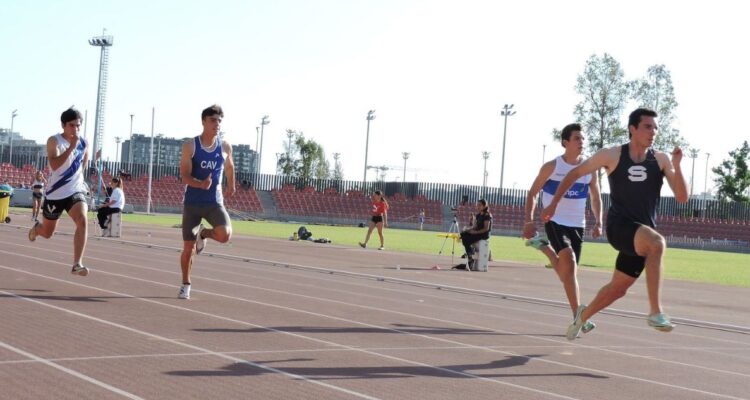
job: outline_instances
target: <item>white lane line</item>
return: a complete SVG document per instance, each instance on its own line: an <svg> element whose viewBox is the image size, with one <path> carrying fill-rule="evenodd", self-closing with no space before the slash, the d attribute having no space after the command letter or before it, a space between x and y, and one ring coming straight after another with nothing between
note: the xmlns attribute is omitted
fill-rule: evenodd
<svg viewBox="0 0 750 400"><path fill-rule="evenodd" d="M79 361L89 361L123 359L137 359L160 358L183 357L205 357L206 353L191 352L187 353L167 353L124 355L95 356L81 357L46 358L46 360L54 362ZM349 352L355 352L355 350L342 348L312 348L308 349L288 349L266 350L228 351L218 352L222 354L235 355L270 355L293 354L321 353L338 352L344 353ZM467 349L470 347L464 346L441 346L437 347L433 346L428 347L417 346L413 347L380 347L370 348L364 347L359 349L374 351L396 351L407 350L411 351L428 350L456 350ZM25 359L21 360L16 360L0 361L0 365L15 364L33 364L39 362L36 360Z"/></svg>
<svg viewBox="0 0 750 400"><path fill-rule="evenodd" d="M215 257L228 260L257 263L280 267L351 277L411 285L419 287L438 288L458 293L488 296L498 298L522 301L530 303L567 308L567 304L563 302L539 298L482 290L470 289L453 286L386 276L381 276L328 268L240 256L222 253L209 252L204 254L209 258ZM749 327L693 320L672 316L672 320L682 325L735 332L748 333ZM170 245L153 245L129 240L115 239L108 239L107 241L139 247L143 247L173 251L182 251ZM644 318L648 315L640 312L621 310L610 307L606 310L601 311L602 314L634 318ZM523 266L528 266L528 264L509 262ZM385 267L390 265L378 265L376 267Z"/></svg>
<svg viewBox="0 0 750 400"><path fill-rule="evenodd" d="M472 346L463 345L459 346L400 346L378 347L359 347L355 350L342 348L334 348L283 349L265 350L225 351L219 353L233 355L260 355L269 354L273 355L340 352L355 352L361 350L371 351L375 352L380 351L435 351L472 349ZM206 353L190 352L188 353L166 353L98 356L78 357L46 358L46 360L53 362L82 361L110 360L119 359L137 359L205 356ZM537 345L507 346L501 346L485 346L489 349L510 349L514 348L526 350L557 350L561 346L549 345L551 346ZM12 360L0 361L0 365L19 364L31 364L38 363L38 360L26 359ZM633 350L643 349L639 346L622 346L618 348L629 348ZM737 348L728 348L724 350L728 351L747 350ZM660 347L655 347L650 349L659 350L664 348ZM687 347L683 350L692 350L693 348Z"/></svg>
<svg viewBox="0 0 750 400"><path fill-rule="evenodd" d="M218 259L227 259L236 261L241 265L229 267L236 267L243 271L246 263L261 266L263 264L286 268L274 272L282 273L288 270L299 270L309 272L324 272L326 277L334 273L340 277L348 277L372 279L378 276L296 264L291 264L268 260L249 258L219 253L205 253L209 255L204 259L211 264L216 254L216 265L224 266ZM529 304L540 304L548 306L558 306L565 309L568 305L557 301L498 293L458 288L454 293L505 298L512 300L516 298L530 300ZM672 318L681 325L712 329L708 326L716 326L718 330L735 329L747 330L747 327L736 326L702 321L695 321L683 318ZM118 239L96 238L104 242L114 243L139 247L146 247L155 249L180 252L180 249L164 245L146 245L139 242ZM602 312L602 314L616 317L633 318L645 317L645 314L630 311L611 309ZM696 335L683 332L676 332L672 335L729 343L745 344L745 342L709 337L705 335ZM384 280L399 283L413 283L420 287L433 289L436 284L405 280L398 278L388 278ZM612 335L641 343L656 344L661 342L621 335ZM611 325L652 332L650 328L622 324L615 321ZM480 303L489 307L504 309L511 309L492 303ZM533 313L558 317L556 314L541 312L532 310ZM223 271L224 273L242 276L248 275L231 271ZM400 293L411 293L387 288L380 289ZM704 352L714 354L724 355L725 354L698 349ZM166 272L159 269L135 266L161 272ZM102 250L91 248L92 251L105 251L109 254L110 249ZM26 245L11 243L15 246L33 248ZM545 326L551 326L549 324L533 322ZM445 288L453 288L446 285L439 285ZM425 294L425 297L436 297L429 294ZM271 278L264 278L273 281L278 281ZM102 260L95 257L88 257L93 259ZM478 304L471 301L471 305ZM226 282L219 280L215 280L219 282ZM138 259L138 255L133 255ZM730 330L726 332L736 332ZM60 251L50 250L56 252Z"/></svg>
<svg viewBox="0 0 750 400"><path fill-rule="evenodd" d="M218 279L194 274L193 276L209 281L252 289L258 291L264 291L308 299L361 308L368 310L378 311L427 320L433 322L448 323L470 328L508 334L512 334L537 340L596 350L628 357L650 361L654 361L654 357L649 355L642 355L629 352L620 351L604 346L593 346L582 344L578 342L573 343L565 341L525 334L488 327L469 324L448 320L381 308L355 304L348 302L300 294L295 292L290 292ZM661 362L698 369L750 378L750 375L734 371L720 369L671 360L658 360ZM126 265L130 268L138 268L171 275L178 275L178 273L144 266L127 264L119 262L109 262L110 265L114 263ZM706 350L707 353L744 359L745 357L724 354ZM253 302L260 305L278 307L270 304L244 299L242 301ZM401 333L408 333L397 329L378 327L379 328ZM656 347L660 349L675 349L672 347ZM194 290L198 293L202 292L209 293L209 292ZM95 259L103 261L107 260L89 257ZM516 356L523 356L519 354L509 354ZM694 347L689 350L700 350ZM131 279L141 279L131 277L127 276ZM639 340L628 338L639 342ZM229 297L236 300L237 298ZM547 326L549 324L541 324Z"/></svg>
<svg viewBox="0 0 750 400"><path fill-rule="evenodd" d="M687 333L681 331L672 333L672 335L676 335L704 340L745 345L747 342L710 337ZM630 340L635 342L645 344L641 346L660 346L660 342L641 338L630 335L621 335L613 334L612 336ZM496 303L478 303L474 301L459 299L454 299L454 301L472 305L481 304L485 306L503 310L512 310L517 311L517 308L502 306ZM654 329L644 326L634 326L631 324L623 324L616 321L611 321L612 326L621 326L630 329L651 333ZM349 294L355 294L360 297L366 297L369 295L364 295L358 292L354 293L343 290L333 289L328 287L324 288L330 292ZM540 315L551 316L555 318L560 318L559 314L544 312L533 310L529 310L528 312ZM250 275L239 272L223 270L222 273L244 277L251 277ZM161 269L139 266L135 265L134 267L165 273L174 274L172 271L165 271ZM380 290L402 294L409 294L413 293L390 288L379 288ZM261 278L268 281L288 284L288 281L270 278L266 274ZM289 269L284 269L273 272L289 276L295 276L294 274L288 273ZM727 355L719 352L714 352L707 349L696 348L696 350L712 354ZM228 267L239 268L241 272L246 270L245 262L237 266L229 264ZM615 317L634 318L632 315L626 316L615 313L610 314L605 312L604 314ZM345 282L346 285L358 287L372 288L372 286L360 285L349 282ZM443 299L444 298L426 292L423 297ZM538 325L559 327L555 325L536 321L532 322ZM255 286L248 286L246 287L269 291L274 290ZM225 283L230 283L223 280L205 277L205 279ZM486 314L466 310L466 313L483 316ZM316 287L295 282L292 284L304 287ZM223 264L216 260L214 265L223 267L227 265ZM283 292L275 291L279 293L286 293L290 295L298 295L293 292ZM331 281L320 278L312 278L324 282L329 282ZM214 262L210 257L205 260L209 263ZM137 255L132 255L137 259L144 259ZM96 257L88 257L97 260L104 260ZM745 359L745 357L733 355L736 358L740 358ZM196 273L195 277L203 277ZM701 322L705 324L710 324L707 322ZM635 355L631 355L635 357L642 357ZM322 276L331 276L319 274ZM565 304L563 308L568 307ZM106 250L99 250L103 252ZM369 297L377 298L373 296Z"/></svg>
<svg viewBox="0 0 750 400"><path fill-rule="evenodd" d="M606 371L550 360L530 357L515 353L491 349L486 347L467 344L447 339L434 337L365 323L304 310L250 300L233 296L205 291L200 291L203 293L238 301L256 304L338 321L400 333L455 345L461 345L476 349L489 351L523 358L529 361L535 361L602 374L607 374L626 379L707 395L736 400L746 400L736 397L673 384ZM95 287L0 265L2 268L91 289L114 294L177 309L249 326L330 345L338 346L389 359L420 366L469 377L562 398L570 398L565 396L554 393L479 376L384 354L364 350L324 340L262 326L243 321L160 302ZM100 273L172 288L175 285L99 270ZM58 262L25 255L21 256L51 263L62 264Z"/></svg>
<svg viewBox="0 0 750 400"><path fill-rule="evenodd" d="M0 342L0 346L8 350L48 366L56 369L102 388L130 399L138 399L143 400L143 398L103 382L74 370L45 359L1 341ZM9 294L14 296L12 293Z"/></svg>
<svg viewBox="0 0 750 400"><path fill-rule="evenodd" d="M334 346L400 362L440 371L447 374L463 376L505 386L567 400L574 400L574 398L555 393L480 376L473 374L441 367L357 348L325 340L308 337L303 335L270 328L210 313L203 312L153 300L70 281L0 265L1 268L89 289L117 295L184 311L206 316L213 318L262 329L328 345ZM294 374L213 351L163 337L123 325L52 305L36 300L20 296L0 290L3 293L85 318L157 339L161 339L173 344L204 352L219 357L246 364L323 386L355 395L362 398L376 399L368 396ZM135 279L157 285L173 287L173 285L141 279ZM100 273L132 279L132 277L96 270ZM39 259L39 260L59 264L63 264L58 262ZM477 346L467 346L473 348L481 348Z"/></svg>
<svg viewBox="0 0 750 400"><path fill-rule="evenodd" d="M242 364L248 365L271 372L277 373L294 379L318 385L336 391L355 396L359 398L371 400L379 400L378 398L369 396L364 394L318 381L309 379L303 376L281 370L211 350L154 334L114 322L64 308L2 290L0 290L0 293L16 298L27 301L99 323L121 329L144 336L187 348L204 353L204 355L211 355ZM80 286L96 290L107 292L121 296L131 298L136 298L134 296L75 283L56 278L48 277L47 278ZM42 275L30 273L40 277L46 277ZM10 269L1 264L1 268ZM160 304L159 302L153 301L153 303ZM41 358L37 361L44 361Z"/></svg>

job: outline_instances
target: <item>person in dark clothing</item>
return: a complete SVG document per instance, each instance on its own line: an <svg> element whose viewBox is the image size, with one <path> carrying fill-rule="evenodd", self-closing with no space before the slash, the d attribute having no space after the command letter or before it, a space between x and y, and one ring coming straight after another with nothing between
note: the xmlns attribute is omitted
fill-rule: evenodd
<svg viewBox="0 0 750 400"><path fill-rule="evenodd" d="M469 269L473 269L473 265L475 261L473 257L474 253L473 244L481 240L489 239L491 228L492 230L492 215L489 211L489 207L487 201L484 199L479 199L476 204L477 212L473 219L473 225L471 228L463 230L460 234L461 240L466 252L467 258L467 265Z"/></svg>
<svg viewBox="0 0 750 400"><path fill-rule="evenodd" d="M653 110L638 108L630 114L628 125L630 143L601 150L569 172L560 184L551 202L542 212L543 220L548 221L555 213L557 205L570 186L580 177L603 168L607 171L611 195L611 202L606 221L606 232L609 243L619 252L611 281L601 289L589 305L579 307L574 323L569 326L566 334L567 340L574 340L587 320L625 295L629 287L633 285L643 270L647 271L647 287L650 306L648 325L660 331L670 332L674 327L669 318L662 310L660 291L662 284L662 257L666 248L665 238L655 230L656 210L664 177L670 186L677 202L683 203L688 200L687 186L680 165L684 152L678 147L674 148L671 155L652 149L657 127L655 120L657 114Z"/></svg>

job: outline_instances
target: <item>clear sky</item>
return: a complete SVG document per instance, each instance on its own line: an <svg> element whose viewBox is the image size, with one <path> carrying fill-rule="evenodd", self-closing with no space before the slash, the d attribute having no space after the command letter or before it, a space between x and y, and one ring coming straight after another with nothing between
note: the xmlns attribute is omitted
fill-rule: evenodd
<svg viewBox="0 0 750 400"><path fill-rule="evenodd" d="M104 144L104 156L115 159L115 136L128 137L132 112L135 133L151 133L151 108L156 108L155 131L170 137L185 137L200 133L200 110L215 102L225 108L223 128L230 142L256 145L256 129L262 116L268 113L272 124L266 125L262 172L273 173L276 153L282 152L286 129L300 130L323 146L332 164L334 151L340 153L346 179L362 180L367 110L377 110L370 132L368 164L395 167L387 173L387 180L403 179L403 152L409 152L406 179L481 185L483 168L482 150L492 152L487 163L489 186L499 186L503 132L502 105L514 103L517 114L508 119L504 186L528 189L541 164L545 144L547 160L562 151L549 132L573 121L576 78L590 55L608 53L621 63L628 80L643 76L650 65L665 64L671 73L678 103L676 127L701 154L696 163L695 193L703 191L706 162L712 168L750 137L744 118L750 86L750 53L746 50L750 29L742 2L719 0L708 3L669 1L474 1L360 0L192 1L40 1L8 0L0 9L0 127L10 127L11 110L18 109L14 130L40 142L60 130L59 114L71 104L88 113L88 134L93 134L100 49L89 46L86 40L106 30L115 40L111 50ZM686 158L683 165L689 182L691 160Z"/></svg>

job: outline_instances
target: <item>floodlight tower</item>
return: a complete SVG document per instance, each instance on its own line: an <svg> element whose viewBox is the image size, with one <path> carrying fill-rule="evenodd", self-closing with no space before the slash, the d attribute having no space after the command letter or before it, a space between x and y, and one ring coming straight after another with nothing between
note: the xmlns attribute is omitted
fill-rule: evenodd
<svg viewBox="0 0 750 400"><path fill-rule="evenodd" d="M89 44L101 48L98 87L95 120L95 129L92 150L91 154L94 154L101 149L104 129L104 112L106 101L106 93L108 77L109 53L109 49L113 44L113 36L102 35L94 37L89 40Z"/></svg>
<svg viewBox="0 0 750 400"><path fill-rule="evenodd" d="M261 120L260 135L260 147L258 153L257 172L255 173L260 174L261 172L261 167L263 147L263 141L264 127L270 123L269 117L268 115L264 115Z"/></svg>
<svg viewBox="0 0 750 400"><path fill-rule="evenodd" d="M375 119L375 110L369 110L366 117L367 123L366 139L365 158L365 165L363 179L363 183L366 183L367 170L368 166L367 164L368 160L369 134L370 128L370 122Z"/></svg>
<svg viewBox="0 0 750 400"><path fill-rule="evenodd" d="M501 172L500 183L500 189L502 194L503 185L504 171L505 150L506 144L507 122L508 117L516 114L516 111L512 111L514 104L505 104L500 114L500 115L504 117L503 143L502 150Z"/></svg>

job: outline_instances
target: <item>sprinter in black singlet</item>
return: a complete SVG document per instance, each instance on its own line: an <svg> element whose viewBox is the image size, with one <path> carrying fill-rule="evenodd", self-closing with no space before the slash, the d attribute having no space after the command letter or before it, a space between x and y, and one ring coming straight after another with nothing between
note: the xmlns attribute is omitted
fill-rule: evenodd
<svg viewBox="0 0 750 400"><path fill-rule="evenodd" d="M656 111L640 108L630 114L628 125L630 143L601 150L568 173L559 186L551 203L542 211L542 218L547 220L553 216L558 203L570 186L580 177L603 168L607 169L612 201L607 217L606 226L608 241L619 252L612 280L601 289L589 305L579 307L574 323L569 326L566 335L568 340L575 339L588 319L623 296L645 268L647 272L647 287L650 306L648 325L665 332L671 331L674 326L667 315L662 312L660 293L662 282L662 257L666 248L665 239L655 229L656 210L664 177L668 181L677 202L684 203L688 198L687 185L681 170L682 151L678 146L671 152L671 161L668 154L651 149L656 132Z"/></svg>

